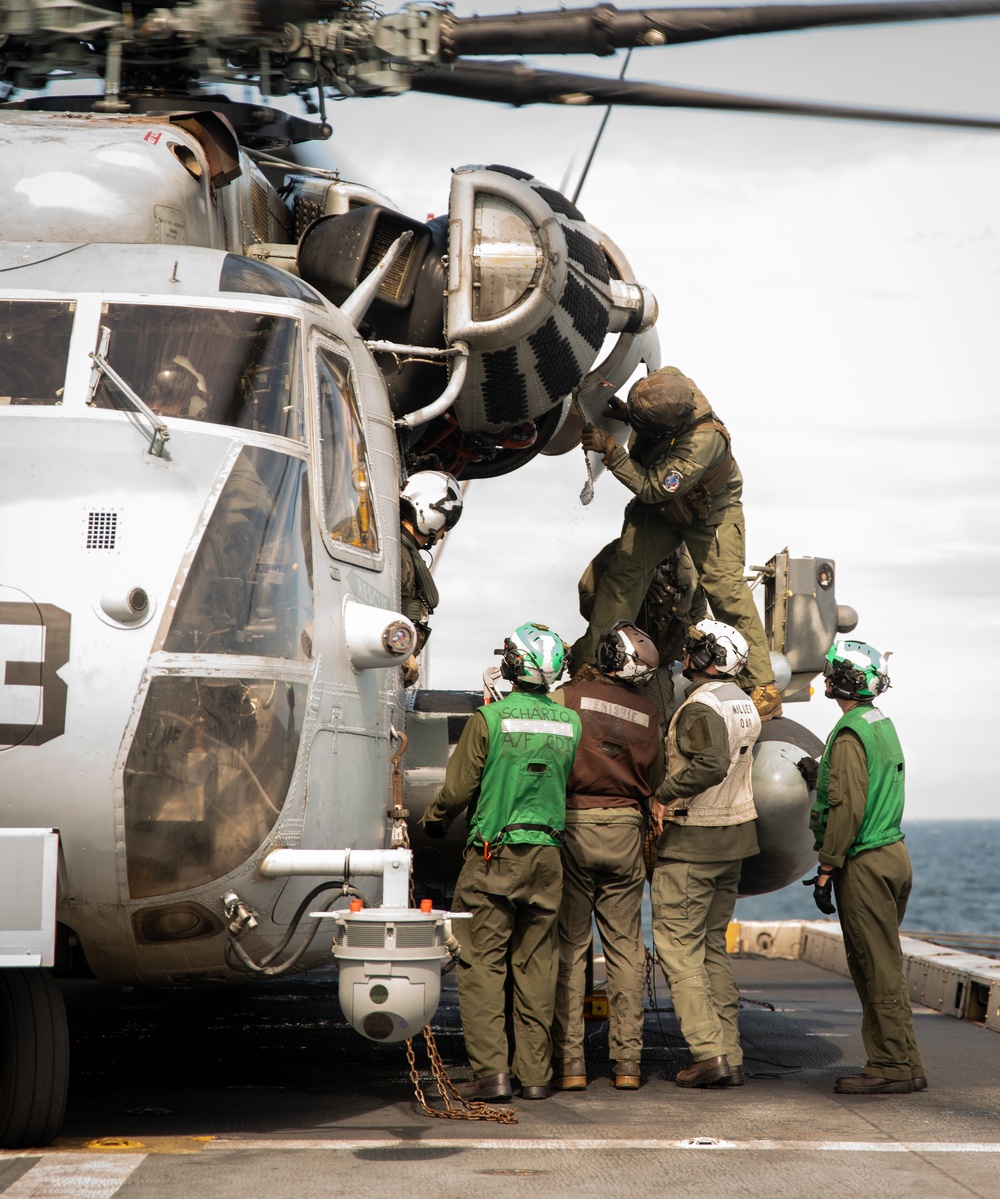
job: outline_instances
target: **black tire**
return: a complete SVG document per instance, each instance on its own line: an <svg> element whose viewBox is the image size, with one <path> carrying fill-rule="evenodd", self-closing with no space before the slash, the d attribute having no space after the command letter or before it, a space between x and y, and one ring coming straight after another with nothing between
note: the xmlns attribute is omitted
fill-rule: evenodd
<svg viewBox="0 0 1000 1199"><path fill-rule="evenodd" d="M62 1123L68 1090L69 1056L68 1028L63 1000L47 969L41 968L0 968L0 1149L41 1147L50 1144L58 1134Z"/></svg>

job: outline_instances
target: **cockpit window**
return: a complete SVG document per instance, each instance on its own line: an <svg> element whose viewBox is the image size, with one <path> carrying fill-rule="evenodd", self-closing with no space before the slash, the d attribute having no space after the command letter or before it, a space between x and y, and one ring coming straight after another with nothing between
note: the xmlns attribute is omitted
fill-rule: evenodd
<svg viewBox="0 0 1000 1199"><path fill-rule="evenodd" d="M304 660L312 657L314 617L307 467L299 458L249 445L241 451L213 510L182 591L163 647L167 652L262 656Z"/></svg>
<svg viewBox="0 0 1000 1199"><path fill-rule="evenodd" d="M62 399L75 304L65 302L42 302L1 300L0 305L0 405L17 405L42 406L59 404Z"/></svg>
<svg viewBox="0 0 1000 1199"><path fill-rule="evenodd" d="M317 384L321 423L321 449L324 484L324 507L327 531L332 540L372 552L379 551L370 481L371 475L362 426L348 361L325 346L319 346L316 359Z"/></svg>
<svg viewBox="0 0 1000 1199"><path fill-rule="evenodd" d="M99 323L111 332L107 351L108 363L155 413L168 417L208 422L303 440L303 429L298 322L292 318L234 310L150 305L109 304ZM93 407L116 409L131 407L130 401L103 375L94 395Z"/></svg>
<svg viewBox="0 0 1000 1199"><path fill-rule="evenodd" d="M252 855L266 839L279 816L290 784L300 740L308 690L305 684L265 678L213 677L167 677L152 679L124 770L125 840L129 894L134 898L167 894L203 885L227 874Z"/></svg>

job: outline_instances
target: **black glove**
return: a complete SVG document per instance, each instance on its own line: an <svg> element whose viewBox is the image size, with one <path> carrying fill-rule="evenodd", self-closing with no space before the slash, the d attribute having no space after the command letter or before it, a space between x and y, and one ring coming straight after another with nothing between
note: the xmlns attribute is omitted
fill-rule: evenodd
<svg viewBox="0 0 1000 1199"><path fill-rule="evenodd" d="M805 781L809 791L816 791L819 765L818 761L814 758L805 756L796 762L796 767Z"/></svg>
<svg viewBox="0 0 1000 1199"><path fill-rule="evenodd" d="M825 915L831 915L836 913L836 909L832 901L832 879L829 875L825 884L819 885L819 873L814 877L803 881L802 885L813 885L813 899L818 909Z"/></svg>
<svg viewBox="0 0 1000 1199"><path fill-rule="evenodd" d="M423 826L425 834L432 839L444 839L448 833L445 824L441 821L424 821Z"/></svg>
<svg viewBox="0 0 1000 1199"><path fill-rule="evenodd" d="M616 394L608 400L603 414L605 417L615 419L625 423L629 421L627 404L622 401Z"/></svg>

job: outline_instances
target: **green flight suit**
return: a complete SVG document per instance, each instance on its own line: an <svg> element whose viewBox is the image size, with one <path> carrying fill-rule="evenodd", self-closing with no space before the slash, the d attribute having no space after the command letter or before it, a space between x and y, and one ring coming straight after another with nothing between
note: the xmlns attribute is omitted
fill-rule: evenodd
<svg viewBox="0 0 1000 1199"><path fill-rule="evenodd" d="M424 815L424 821L448 824L462 810L472 805L469 842L453 900L453 910L472 914L453 923L454 932L462 947L458 976L460 1011L467 1050L475 1078L511 1070L505 1025L505 986L509 972L513 984L514 1074L523 1086L547 1086L551 1077L551 1034L558 964L557 919L562 893L562 868L559 844L565 819L565 789L580 737L580 717L542 694L515 689L502 700L482 708L469 719L449 762L443 787Z"/></svg>
<svg viewBox="0 0 1000 1199"><path fill-rule="evenodd" d="M876 826L883 832L901 817L903 805L902 772L896 770L898 739L870 736L857 732L858 722L881 712L868 702L851 709L830 735L821 765L821 774L826 776L827 823L818 855L821 863L834 868L833 881L849 969L862 1006L862 1036L868 1058L863 1073L894 1080L925 1076L924 1068L916 1043L898 932L912 887L912 866L900 832L898 840L856 852L872 824L868 807L874 797L888 797L895 811L883 810Z"/></svg>
<svg viewBox="0 0 1000 1199"><path fill-rule="evenodd" d="M413 622L417 630L417 647L414 654L421 652L430 634L427 622L439 603L439 592L430 570L421 555L419 546L411 533L404 525L400 528L400 588L401 594L400 611Z"/></svg>
<svg viewBox="0 0 1000 1199"><path fill-rule="evenodd" d="M774 681L765 631L744 575L746 558L741 474L734 460L725 480L713 492L704 506L708 513L687 523L658 510L665 502L693 497L700 483L722 470L729 454L728 440L711 422L716 419L706 398L690 379L696 407L689 423L671 440L633 435L629 449L616 445L603 457L608 468L636 497L628 506L616 550L598 585L587 631L572 648L573 663L594 662L599 637L619 620L635 620L657 566L682 544L686 544L715 618L739 629L749 644L749 661L741 686L765 685Z"/></svg>
<svg viewBox="0 0 1000 1199"><path fill-rule="evenodd" d="M671 556L658 565L652 585L647 591L636 617L636 624L653 639L660 657L660 664L651 681L643 688L643 694L657 705L663 726L667 727L677 706L672 669L674 663L680 661L687 629L708 616L708 606L692 560L685 546L681 544ZM578 581L579 610L583 619L590 620L598 585L618 547L617 539L604 546L590 562Z"/></svg>

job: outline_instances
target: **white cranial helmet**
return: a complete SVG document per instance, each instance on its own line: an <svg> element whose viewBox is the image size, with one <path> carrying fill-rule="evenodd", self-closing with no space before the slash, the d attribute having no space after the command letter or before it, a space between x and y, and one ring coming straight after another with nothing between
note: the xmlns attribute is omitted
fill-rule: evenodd
<svg viewBox="0 0 1000 1199"><path fill-rule="evenodd" d="M745 666L748 658L749 648L747 641L740 632L731 626L715 620L706 619L699 622L695 627L698 636L691 635L685 643L684 649L696 670L704 670L714 661L720 674L731 676L738 674Z"/></svg>
<svg viewBox="0 0 1000 1199"><path fill-rule="evenodd" d="M461 515L463 503L460 485L452 475L439 471L421 471L410 476L400 495L400 505L403 518L410 520L416 530L420 533L431 538L432 543L442 533L454 527Z"/></svg>

